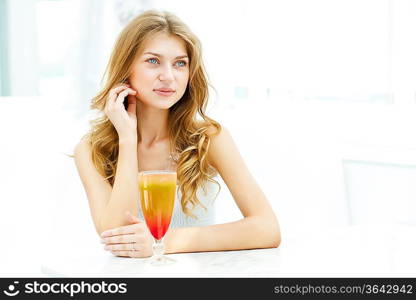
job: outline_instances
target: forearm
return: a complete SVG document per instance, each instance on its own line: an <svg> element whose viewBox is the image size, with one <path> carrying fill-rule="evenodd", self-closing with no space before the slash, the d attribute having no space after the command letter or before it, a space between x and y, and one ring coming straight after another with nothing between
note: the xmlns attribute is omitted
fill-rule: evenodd
<svg viewBox="0 0 416 300"><path fill-rule="evenodd" d="M117 168L111 196L100 218L100 227L101 231L121 226L126 225L125 211L130 211L133 215L137 215L139 194L137 182L138 178L137 144L135 139L119 140L119 150Z"/></svg>
<svg viewBox="0 0 416 300"><path fill-rule="evenodd" d="M200 227L170 228L164 240L165 244L166 253L194 252L211 251L236 250L246 249L265 248L279 247L280 242L280 230L276 218L269 218L265 220L258 217L248 217L241 220L229 223Z"/></svg>

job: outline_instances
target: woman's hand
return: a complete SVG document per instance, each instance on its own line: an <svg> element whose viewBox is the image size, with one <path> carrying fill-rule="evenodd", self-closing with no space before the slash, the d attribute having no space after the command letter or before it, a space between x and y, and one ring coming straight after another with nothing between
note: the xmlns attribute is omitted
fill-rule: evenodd
<svg viewBox="0 0 416 300"><path fill-rule="evenodd" d="M101 235L101 242L105 244L104 249L109 251L116 256L142 258L152 256L153 252L152 248L153 242L153 238L145 223L130 213L130 212L126 212L126 216L131 224L105 231Z"/></svg>
<svg viewBox="0 0 416 300"><path fill-rule="evenodd" d="M110 90L106 103L104 110L104 112L110 120L114 126L119 136L119 139L130 138L137 138L137 128L136 105L136 97L137 93L135 90L131 89L129 84L122 84ZM128 99L128 105L127 112L123 103L124 99L127 95Z"/></svg>

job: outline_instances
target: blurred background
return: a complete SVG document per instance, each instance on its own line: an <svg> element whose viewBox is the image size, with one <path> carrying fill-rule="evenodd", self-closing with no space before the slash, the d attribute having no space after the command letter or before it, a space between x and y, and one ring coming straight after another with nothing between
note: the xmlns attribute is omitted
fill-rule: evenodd
<svg viewBox="0 0 416 300"><path fill-rule="evenodd" d="M205 62L211 82L217 91L211 93L208 114L230 130L252 174L265 192L279 219L283 232L314 228L342 227L365 224L416 226L416 0L231 0L227 1L145 0L0 0L0 167L0 218L1 242L0 275L15 276L39 276L39 260L50 239L61 239L71 248L79 245L78 235L83 232L83 238L98 239L90 217L88 203L72 158L67 156L88 128L88 121L96 115L89 108L91 98L99 91L104 70L117 35L130 19L144 10L155 8L173 12L186 22L202 42ZM240 219L241 215L225 185L222 181L223 189L217 201L218 223ZM18 267L11 258L24 260Z"/></svg>

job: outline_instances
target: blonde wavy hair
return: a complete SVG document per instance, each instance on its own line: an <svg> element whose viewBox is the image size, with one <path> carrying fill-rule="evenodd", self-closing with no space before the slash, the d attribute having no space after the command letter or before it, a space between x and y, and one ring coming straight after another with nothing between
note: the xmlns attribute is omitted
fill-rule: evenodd
<svg viewBox="0 0 416 300"><path fill-rule="evenodd" d="M189 82L183 97L169 109L168 125L171 147L177 155L177 177L182 195L181 204L183 212L187 215L196 218L192 211L198 204L207 209L198 199L197 192L201 186L206 193L204 184L209 180L219 186L217 196L221 189L221 185L213 178L218 172L207 163L207 154L210 144L211 137L219 133L222 129L220 124L207 116L205 112L208 100L210 84L202 60L201 44L198 38L177 16L165 11L150 10L142 13L130 21L119 35L115 44L103 77L104 84L101 90L92 100L91 109L96 109L103 113L108 93L116 85L128 79L133 61L143 48L147 39L158 33L166 33L180 37L185 42L187 52L190 62ZM119 148L117 131L105 114L89 122L91 126L90 131L84 136L90 143L92 150L92 160L97 170L113 186L116 172ZM203 120L197 120L198 113Z"/></svg>

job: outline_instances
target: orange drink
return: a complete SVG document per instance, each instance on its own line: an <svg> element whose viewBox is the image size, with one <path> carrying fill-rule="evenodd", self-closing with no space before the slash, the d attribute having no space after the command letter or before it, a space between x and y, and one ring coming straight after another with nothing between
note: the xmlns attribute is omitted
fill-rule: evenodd
<svg viewBox="0 0 416 300"><path fill-rule="evenodd" d="M141 208L147 225L151 233L156 240L160 240L164 236L168 229L170 224L173 211L176 193L176 184L177 180L176 176L176 172L170 171L145 171L139 173L139 185Z"/></svg>
<svg viewBox="0 0 416 300"><path fill-rule="evenodd" d="M168 230L171 221L176 195L177 174L175 171L165 170L154 170L152 171L145 171L139 172L139 181L138 183L140 199L140 203L147 227L154 238L153 251L153 255L150 260L152 265L164 265L174 263L174 259L164 256L164 249L163 238Z"/></svg>

